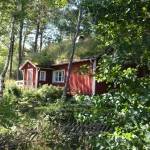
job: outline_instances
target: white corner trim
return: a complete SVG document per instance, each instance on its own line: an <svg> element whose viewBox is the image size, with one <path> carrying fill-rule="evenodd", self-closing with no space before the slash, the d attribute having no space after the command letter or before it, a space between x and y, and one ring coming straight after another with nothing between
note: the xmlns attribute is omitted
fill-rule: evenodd
<svg viewBox="0 0 150 150"><path fill-rule="evenodd" d="M35 88L39 87L38 86L38 74L39 70L40 69L36 68L36 72L35 83Z"/></svg>
<svg viewBox="0 0 150 150"><path fill-rule="evenodd" d="M96 83L95 76L93 76L92 85L92 95L95 95L96 91L95 92L96 88ZM95 74L96 68L96 60L94 60L93 64L92 68L93 66L93 68L92 72L93 70L93 74Z"/></svg>

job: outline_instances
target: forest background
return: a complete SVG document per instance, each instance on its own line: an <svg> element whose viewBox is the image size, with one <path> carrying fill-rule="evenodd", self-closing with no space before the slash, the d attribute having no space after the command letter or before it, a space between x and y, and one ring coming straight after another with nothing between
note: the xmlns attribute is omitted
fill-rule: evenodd
<svg viewBox="0 0 150 150"><path fill-rule="evenodd" d="M150 117L149 113L150 109L150 84L149 73L148 75L150 56L150 31L149 27L150 11L150 2L147 0L100 0L43 0L0 0L0 69L1 77L8 79L21 79L21 75L19 69L20 65L27 59L31 60L35 63L45 64L48 61L58 61L69 60L72 53L72 48L74 36L77 31L77 24L79 12L82 7L82 14L79 31L79 41L75 43L76 48L74 58L83 58L99 54L101 55L98 72L95 75L98 82L104 81L109 83L113 83L115 88L104 94L90 97L86 96L76 96L71 99L72 103L68 102L62 102L60 99L62 94L61 90L54 87L44 87L34 91L22 91L12 84L11 85L6 82L6 86L0 108L0 127L2 144L0 145L9 147L13 143L16 143L12 145L23 149L23 147L35 147L34 142L42 149L43 143L47 149L51 147L58 147L64 149L65 147L77 149L77 148L92 149L150 149L149 136L150 126L149 121ZM82 123L101 122L110 126L113 128L113 133L107 132L87 136L79 135L73 136L58 130L58 125L67 121ZM144 76L138 78L137 73L139 68L144 68ZM136 67L121 68L125 64L135 64ZM105 49L112 48L114 53L106 53ZM31 134L31 130L36 131ZM42 124L39 120L43 119Z"/></svg>

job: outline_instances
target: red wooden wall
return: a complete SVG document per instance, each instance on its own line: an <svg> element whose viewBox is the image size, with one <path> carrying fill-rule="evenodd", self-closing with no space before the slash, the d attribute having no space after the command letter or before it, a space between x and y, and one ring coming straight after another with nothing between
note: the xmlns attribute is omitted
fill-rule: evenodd
<svg viewBox="0 0 150 150"><path fill-rule="evenodd" d="M33 69L33 78L32 83L35 88L36 82L36 68L31 64L27 62L27 64L22 68L23 72L24 82L25 80L25 85L27 85L27 70L29 69Z"/></svg>
<svg viewBox="0 0 150 150"><path fill-rule="evenodd" d="M88 60L86 61L73 63L72 66L71 76L70 76L68 92L71 94L83 94L92 95L93 93L93 89L91 88L95 88L95 94L99 94L107 92L108 88L108 86L105 82L97 83L95 80L95 87L93 87L94 83L93 76L93 61ZM28 62L20 69L23 71L23 75L25 83L26 86L27 76L27 70L29 69L33 69L33 79L32 83L33 87L39 86L45 84L50 84L63 87L65 85L65 81L64 83L53 83L52 80L53 71L58 70L64 70L65 72L65 78L67 73L68 64L66 64L52 65L51 68L47 69L37 68L36 66L29 62ZM145 76L149 74L149 69L146 67L140 67L142 68L138 68L138 72L137 73L138 77L140 77ZM81 75L79 68L84 65L87 65L89 68L88 72L84 74L82 73ZM40 71L46 71L46 81L39 81ZM131 67L135 68L135 66L131 66L124 66L125 68L127 67ZM38 73L36 78L36 72L37 71L38 71L37 74ZM37 82L36 79L38 76L38 80Z"/></svg>
<svg viewBox="0 0 150 150"><path fill-rule="evenodd" d="M38 86L40 86L44 84L46 84L50 85L52 82L52 70L48 69L40 69L38 72ZM45 81L41 81L39 80L40 78L40 71L46 71L46 80Z"/></svg>
<svg viewBox="0 0 150 150"><path fill-rule="evenodd" d="M93 62L92 62L88 60L87 61L81 62L77 62L72 64L72 68L70 77L69 84L68 92L73 95L76 94L83 94L92 95L93 93ZM35 88L37 82L37 87L42 85L45 84L51 85L50 84L57 86L63 87L65 84L65 82L61 83L53 83L52 81L52 77L53 71L58 70L64 70L65 72L65 78L67 73L68 64L64 64L54 65L50 67L53 69L44 69L40 68L40 69L28 62L27 62L23 68L22 69L24 73L24 80L26 84L27 78L27 69L33 69L33 85ZM95 92L96 94L101 93L103 93L107 91L107 86L104 82L102 83L97 83L95 80ZM40 71L46 71L46 80L44 81L39 81ZM88 72L84 73L85 74L81 73L79 68L84 65L87 65L89 69L88 68ZM36 72L38 69L38 81L37 81L36 80Z"/></svg>
<svg viewBox="0 0 150 150"><path fill-rule="evenodd" d="M78 93L87 94L91 95L92 93L92 84L93 80L92 71L92 67L93 63L92 65L89 61L87 62L85 62L73 64L73 69L71 73L69 84L69 86L71 93ZM80 66L85 65L85 64L89 66L89 69L87 73L83 74L82 75L79 71L78 73Z"/></svg>
<svg viewBox="0 0 150 150"><path fill-rule="evenodd" d="M83 74L80 74L79 69L82 65L85 65L89 66L89 72L92 72L92 65L90 61L85 61L87 62L80 62L74 63L73 62L72 67L69 83L69 88L68 90L70 94L75 94L79 93L91 95L92 93L92 80L93 82L92 78L93 78L91 74L87 73ZM58 65L53 67L55 71L56 70L60 70L64 69L65 71L65 77L67 73L67 70L68 64L63 64L65 65ZM52 83L53 85L60 86L64 86L64 83Z"/></svg>

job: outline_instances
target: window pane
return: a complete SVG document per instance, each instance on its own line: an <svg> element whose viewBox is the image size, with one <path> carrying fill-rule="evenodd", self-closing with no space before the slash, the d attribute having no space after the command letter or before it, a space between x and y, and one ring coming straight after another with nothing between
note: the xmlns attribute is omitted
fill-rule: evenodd
<svg viewBox="0 0 150 150"><path fill-rule="evenodd" d="M59 81L61 81L61 76L59 76Z"/></svg>
<svg viewBox="0 0 150 150"><path fill-rule="evenodd" d="M42 71L40 71L40 79L41 81L45 81L46 77L46 72Z"/></svg>
<svg viewBox="0 0 150 150"><path fill-rule="evenodd" d="M58 71L54 71L53 75L54 77L53 78L54 82L63 82L64 80L64 71L60 70Z"/></svg>
<svg viewBox="0 0 150 150"><path fill-rule="evenodd" d="M56 72L54 73L55 77L55 81L57 81L57 74L59 73Z"/></svg>

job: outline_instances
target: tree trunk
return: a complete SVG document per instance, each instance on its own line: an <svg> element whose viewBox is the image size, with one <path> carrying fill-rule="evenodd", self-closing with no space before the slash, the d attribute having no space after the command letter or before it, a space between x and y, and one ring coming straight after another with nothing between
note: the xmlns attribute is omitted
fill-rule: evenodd
<svg viewBox="0 0 150 150"><path fill-rule="evenodd" d="M12 38L10 46L11 44L11 51L10 62L9 75L9 79L13 78L12 77L12 73L13 61L14 49L15 35L13 33Z"/></svg>
<svg viewBox="0 0 150 150"><path fill-rule="evenodd" d="M43 29L41 29L40 32L40 47L39 51L41 52L43 44Z"/></svg>
<svg viewBox="0 0 150 150"><path fill-rule="evenodd" d="M37 50L38 46L38 39L40 26L40 21L37 21L36 30L36 32L35 39L33 52L35 53L39 50Z"/></svg>
<svg viewBox="0 0 150 150"><path fill-rule="evenodd" d="M24 57L25 47L27 36L27 34L25 34L23 39L22 50L22 59Z"/></svg>
<svg viewBox="0 0 150 150"><path fill-rule="evenodd" d="M76 29L72 43L72 53L70 59L70 61L68 65L67 74L65 82L65 86L63 92L62 98L64 101L67 97L67 91L69 83L70 76L72 67L72 64L73 60L76 47L76 41L79 34L80 29L80 25L82 17L82 9L80 6L79 11L78 18L77 22Z"/></svg>
<svg viewBox="0 0 150 150"><path fill-rule="evenodd" d="M22 62L23 53L22 50L22 41L23 33L24 21L22 18L20 21L20 25L19 38L19 49L18 58L18 62L17 75L17 80L20 80L21 78L21 73L19 69L20 66Z"/></svg>
<svg viewBox="0 0 150 150"><path fill-rule="evenodd" d="M15 19L13 16L12 23L11 33L10 42L10 46L9 46L7 58L2 72L0 75L0 87L1 85L0 90L0 96L3 96L3 92L5 87L4 84L5 86L4 82L5 78L9 65L11 57L12 52L12 48L14 43L13 41L14 41L15 27Z"/></svg>

